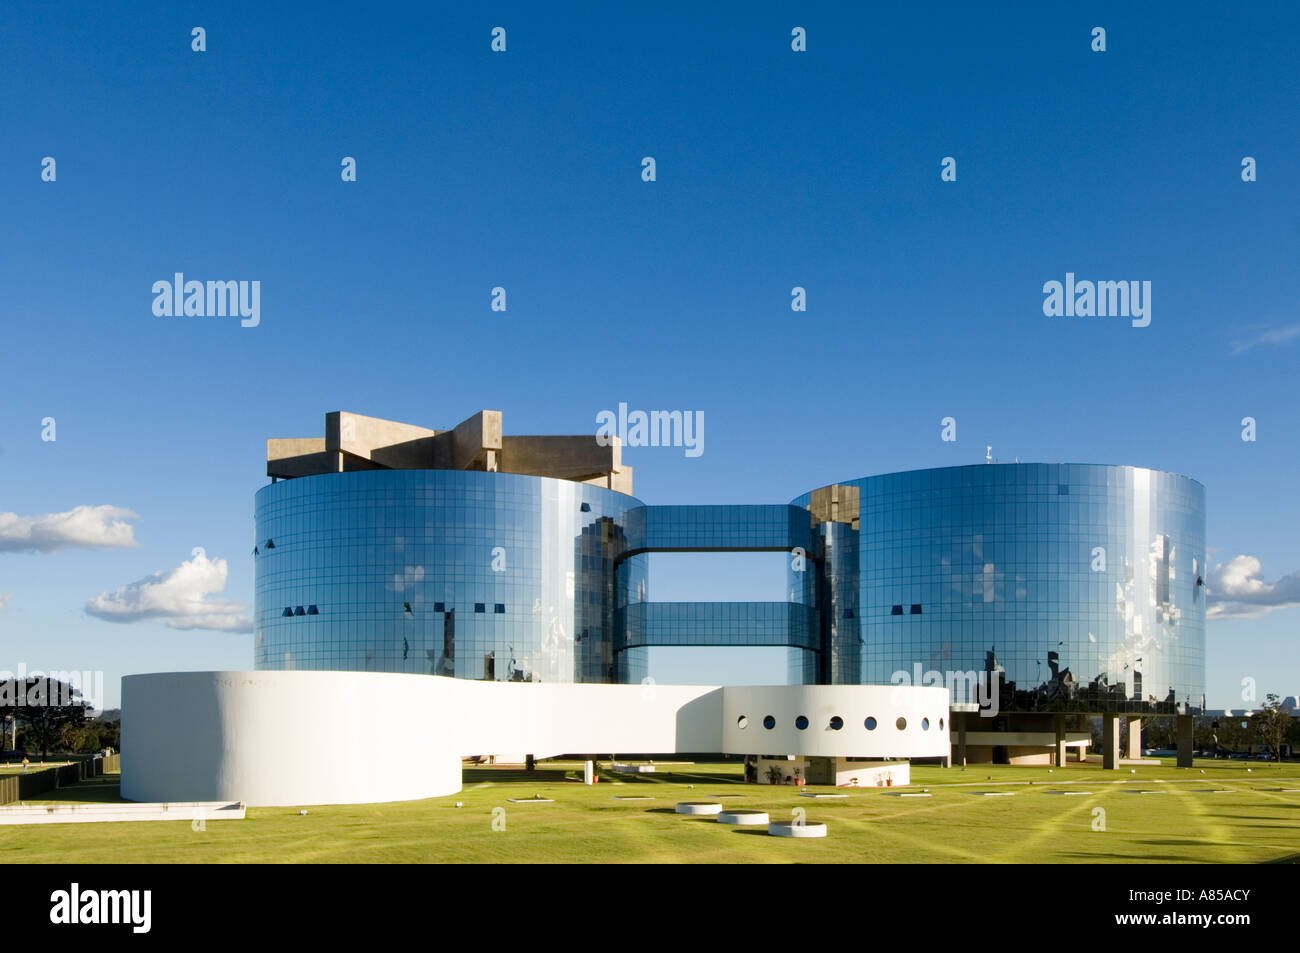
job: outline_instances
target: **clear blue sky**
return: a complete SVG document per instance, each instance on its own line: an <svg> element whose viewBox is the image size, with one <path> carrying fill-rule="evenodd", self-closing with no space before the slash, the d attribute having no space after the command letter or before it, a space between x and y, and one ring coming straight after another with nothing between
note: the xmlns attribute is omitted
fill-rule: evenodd
<svg viewBox="0 0 1300 953"><path fill-rule="evenodd" d="M229 565L224 589L201 598L252 605L252 493L264 483L264 438L320 433L324 412L340 409L445 427L484 407L503 410L507 433L592 432L597 411L618 406L704 411L705 454L629 449L639 496L652 503L783 502L819 484L893 470L1004 459L1128 463L1185 472L1207 485L1212 559L1258 558L1256 607L1209 623L1209 704L1238 707L1242 677L1285 695L1300 691L1298 654L1300 258L1295 5L1036 8L738 5L727 11L576 6L402 6L8 3L0 39L0 225L4 358L0 387L0 513L17 514L0 536L0 668L103 669L111 705L122 673L252 666L250 635L91 615L87 601L184 564L195 546ZM260 280L262 322L153 316L151 286L179 271L192 278ZM1152 321L1044 317L1042 285L1071 271L1081 278L1152 281ZM715 578L701 578L694 561L660 558L652 566L653 598L782 597L771 563L725 562ZM14 552L25 520L82 506L130 509L135 547L42 546ZM740 678L771 669L771 659L676 655L655 659L659 680ZM958 419L957 443L939 441L941 417ZM358 182L340 181L341 157L357 158ZM490 52L492 27L507 28L507 52ZM940 182L942 157L957 158L957 182ZM1241 181L1242 156L1257 158L1258 182ZM508 311L489 310L492 287L507 288ZM808 312L790 311L794 285L807 288ZM657 182L641 181L641 157L656 157ZM807 28L807 52L790 50L792 27ZM1257 418L1258 441L1241 441L1242 417ZM1092 27L1107 29L1107 52L1090 50ZM206 53L190 50L193 26L206 28ZM44 156L56 158L57 181L40 181ZM57 440L41 440L44 417L56 418Z"/></svg>

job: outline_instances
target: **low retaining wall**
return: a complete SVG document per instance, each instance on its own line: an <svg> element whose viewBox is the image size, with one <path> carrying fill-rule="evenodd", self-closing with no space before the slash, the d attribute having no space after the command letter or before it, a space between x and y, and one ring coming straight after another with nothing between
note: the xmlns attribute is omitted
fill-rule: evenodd
<svg viewBox="0 0 1300 953"><path fill-rule="evenodd" d="M178 821L241 820L245 818L246 807L243 803L213 802L185 802L176 803L56 804L0 807L0 825L141 821Z"/></svg>

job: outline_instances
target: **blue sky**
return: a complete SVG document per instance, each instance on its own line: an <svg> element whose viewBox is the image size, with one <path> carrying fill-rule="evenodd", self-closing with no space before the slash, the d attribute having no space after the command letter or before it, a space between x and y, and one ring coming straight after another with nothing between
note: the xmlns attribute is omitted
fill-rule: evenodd
<svg viewBox="0 0 1300 953"><path fill-rule="evenodd" d="M1300 692L1298 492L1300 309L1295 7L1264 5L1237 12L1184 3L1135 13L1116 3L1053 10L926 7L925 11L749 4L709 14L678 7L360 8L350 5L13 3L7 6L0 94L5 363L0 385L0 513L14 513L0 557L0 668L103 669L110 705L126 672L250 667L250 635L93 616L87 601L188 561L195 546L229 570L210 600L252 605L252 493L264 483L264 438L319 433L326 410L344 409L443 428L484 407L504 410L507 433L590 432L597 411L618 406L703 410L707 452L630 448L638 496L655 503L782 502L824 482L901 469L1001 460L1127 463L1185 472L1207 484L1213 561L1254 557L1230 578L1253 606L1208 624L1209 704L1238 707L1243 676L1284 695ZM179 271L192 278L260 280L262 322L154 316L151 286ZM1042 284L1065 277L1152 281L1152 321L1044 317ZM83 506L129 509L135 547L60 545L13 543L34 518ZM779 598L780 574L761 562L724 561L710 583L734 598ZM656 677L771 671L772 659L676 655L656 659ZM696 563L661 557L652 566L653 598L705 598ZM958 419L958 441L939 441L941 417ZM357 182L340 181L341 157L357 158ZM508 311L489 310L492 287L507 288ZM808 312L790 311L794 285L807 288ZM490 51L492 27L507 28L507 52ZM957 158L957 182L940 181L942 157ZM790 50L792 27L807 28L807 52ZM641 181L641 157L656 157L657 181ZM1258 181L1241 181L1242 157L1256 158ZM1107 51L1091 51L1093 26L1107 29ZM192 27L206 28L206 52L191 51ZM1258 440L1241 441L1244 416L1257 419ZM56 181L41 181L43 157L56 158ZM41 440L43 418L56 419L57 440Z"/></svg>

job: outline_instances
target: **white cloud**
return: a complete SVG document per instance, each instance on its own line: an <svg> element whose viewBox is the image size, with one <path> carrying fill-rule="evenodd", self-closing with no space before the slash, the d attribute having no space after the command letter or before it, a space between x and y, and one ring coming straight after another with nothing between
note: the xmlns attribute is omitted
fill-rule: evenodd
<svg viewBox="0 0 1300 953"><path fill-rule="evenodd" d="M125 521L138 515L127 509L108 505L94 506L83 505L66 512L22 517L14 513L0 513L0 552L30 552L47 553L67 548L111 548L136 546L132 526Z"/></svg>
<svg viewBox="0 0 1300 953"><path fill-rule="evenodd" d="M1232 354L1240 354L1259 346L1279 346L1300 338L1300 323L1271 328L1254 334L1250 337L1242 340L1233 341Z"/></svg>
<svg viewBox="0 0 1300 953"><path fill-rule="evenodd" d="M6 593L0 594L0 610L3 610L6 606L6 604L13 594L11 591Z"/></svg>
<svg viewBox="0 0 1300 953"><path fill-rule="evenodd" d="M235 602L208 596L223 592L228 574L227 562L222 559L210 560L200 552L178 566L124 586L111 593L103 593L87 602L86 611L93 616L113 622L164 621L168 627L181 630L204 629L234 632L252 632L253 626L247 607Z"/></svg>
<svg viewBox="0 0 1300 953"><path fill-rule="evenodd" d="M1262 616L1276 609L1300 605L1300 571L1295 571L1270 584L1263 579L1261 562L1257 558L1246 555L1238 555L1227 563L1216 565L1206 580L1210 605L1206 618L1248 618Z"/></svg>

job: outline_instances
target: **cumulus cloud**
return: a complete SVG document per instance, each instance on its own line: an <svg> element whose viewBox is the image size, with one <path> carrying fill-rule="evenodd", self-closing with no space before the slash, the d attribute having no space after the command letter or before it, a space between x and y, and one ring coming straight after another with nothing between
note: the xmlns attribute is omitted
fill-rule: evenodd
<svg viewBox="0 0 1300 953"><path fill-rule="evenodd" d="M1206 618L1248 618L1262 616L1276 609L1300 605L1300 569L1271 583L1263 580L1261 563L1257 558L1247 555L1238 555L1227 563L1216 565L1206 581L1209 605Z"/></svg>
<svg viewBox="0 0 1300 953"><path fill-rule="evenodd" d="M22 517L14 513L0 513L0 552L25 552L48 553L67 548L111 548L136 546L132 526L126 521L138 515L127 509L108 505L94 506L82 505L65 512Z"/></svg>
<svg viewBox="0 0 1300 953"><path fill-rule="evenodd" d="M145 621L163 621L170 628L181 630L201 629L234 632L252 632L253 623L247 607L233 601L210 597L224 591L228 572L227 562L222 559L210 560L199 550L193 558L172 569L157 573L108 593L103 593L87 602L86 610L89 614L111 622L126 623Z"/></svg>

